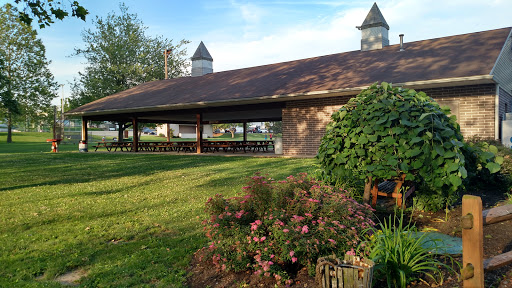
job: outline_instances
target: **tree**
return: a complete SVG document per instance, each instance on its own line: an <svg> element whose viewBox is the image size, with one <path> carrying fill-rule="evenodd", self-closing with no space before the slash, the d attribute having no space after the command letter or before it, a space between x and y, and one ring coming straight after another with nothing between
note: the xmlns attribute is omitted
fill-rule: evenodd
<svg viewBox="0 0 512 288"><path fill-rule="evenodd" d="M24 7L23 11L19 11L18 16L20 21L30 26L34 18L36 18L40 28L46 27L53 23L55 19L63 20L64 18L69 16L69 12L65 11L65 8L61 1L45 0L15 0L15 4L23 3ZM85 21L86 17L89 13L84 7L80 5L78 1L73 1L70 5L72 16Z"/></svg>
<svg viewBox="0 0 512 288"><path fill-rule="evenodd" d="M215 129L227 129L231 133L231 137L233 138L235 137L236 127L240 127L244 124L240 123L224 123L222 124L214 124L213 127Z"/></svg>
<svg viewBox="0 0 512 288"><path fill-rule="evenodd" d="M268 130L270 130L275 134L282 133L282 121L275 121L273 122L265 122L265 126L266 126Z"/></svg>
<svg viewBox="0 0 512 288"><path fill-rule="evenodd" d="M372 179L389 180L406 173L406 180L414 180L425 183L445 201L450 202L454 200L457 191L462 185L462 180L467 177L465 150L465 144L458 125L454 116L448 117L449 109L441 109L438 104L424 93L409 89L395 88L383 81L380 85L375 84L363 91L332 115L333 122L328 125L317 155L323 170L324 179L334 183L341 178L355 177L365 181L364 201L369 201ZM492 174L500 170L499 162L503 162L491 152L473 153Z"/></svg>
<svg viewBox="0 0 512 288"><path fill-rule="evenodd" d="M120 3L120 15L111 13L105 18L96 17L94 22L95 28L83 31L82 38L85 43L85 48L75 48L74 56L83 56L88 61L84 73L80 72L78 77L72 85L72 95L70 99L70 107L74 108L96 100L133 87L145 82L164 79L164 50L171 49L168 59L169 78L173 78L187 75L189 63L186 59L186 49L181 47L190 41L182 40L174 46L171 40L146 35L147 28L137 16L128 12L128 7ZM131 124L119 123L120 136L125 126Z"/></svg>
<svg viewBox="0 0 512 288"><path fill-rule="evenodd" d="M45 53L45 48L41 40L37 38L37 32L27 25L19 20L17 16L17 10L9 4L5 4L0 10L0 51L3 51L3 62L2 73L5 78L2 90L2 108L0 112L7 118L8 132L7 143L12 142L12 127L14 122L21 119L37 119L44 116L51 104L51 100L56 97L55 92L57 89L57 85L48 67L50 63L46 58Z"/></svg>

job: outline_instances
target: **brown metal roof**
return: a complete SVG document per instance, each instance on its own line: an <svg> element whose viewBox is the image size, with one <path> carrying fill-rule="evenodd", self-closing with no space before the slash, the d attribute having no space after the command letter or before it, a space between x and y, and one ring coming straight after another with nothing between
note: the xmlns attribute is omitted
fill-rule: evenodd
<svg viewBox="0 0 512 288"><path fill-rule="evenodd" d="M399 45L388 46L378 50L349 52L262 66L214 73L199 77L188 77L148 82L87 104L68 112L67 115L80 115L85 116L102 114L181 109L189 107L203 107L219 105L227 106L236 104L291 100L296 95L322 94L345 89L358 89L379 81L398 83L489 75L511 30L511 27L500 29L413 42L403 44L405 51L399 51Z"/></svg>

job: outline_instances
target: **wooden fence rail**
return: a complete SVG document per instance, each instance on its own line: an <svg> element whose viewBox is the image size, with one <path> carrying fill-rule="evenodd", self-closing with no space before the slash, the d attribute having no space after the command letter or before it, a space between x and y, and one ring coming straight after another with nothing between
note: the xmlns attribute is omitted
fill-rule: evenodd
<svg viewBox="0 0 512 288"><path fill-rule="evenodd" d="M463 253L463 268L461 271L461 276L463 280L463 287L468 288L477 288L484 287L484 270L493 270L508 264L512 263L512 251L492 257L488 259L483 260L483 225L493 224L512 219L512 204L502 206L483 211L481 198L477 196L464 195L462 202L462 217L461 221L462 231Z"/></svg>

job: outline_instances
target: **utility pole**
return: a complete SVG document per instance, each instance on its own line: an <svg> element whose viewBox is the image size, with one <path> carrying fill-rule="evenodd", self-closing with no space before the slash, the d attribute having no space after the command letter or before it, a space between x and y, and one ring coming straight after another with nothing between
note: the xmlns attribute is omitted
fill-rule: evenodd
<svg viewBox="0 0 512 288"><path fill-rule="evenodd" d="M164 51L165 67L165 79L168 79L168 67L167 63L168 55L170 55L172 51L172 49L167 49L165 50Z"/></svg>
<svg viewBox="0 0 512 288"><path fill-rule="evenodd" d="M65 104L64 93L64 88L65 84L61 84L59 85L62 89L61 108L61 131L60 136L59 138L63 139L64 135L64 108Z"/></svg>

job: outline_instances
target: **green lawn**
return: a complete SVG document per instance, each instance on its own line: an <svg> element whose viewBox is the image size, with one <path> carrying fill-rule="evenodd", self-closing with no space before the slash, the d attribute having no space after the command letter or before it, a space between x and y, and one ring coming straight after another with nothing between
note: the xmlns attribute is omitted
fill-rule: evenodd
<svg viewBox="0 0 512 288"><path fill-rule="evenodd" d="M81 268L89 274L81 282L82 287L181 287L186 276L185 269L193 253L208 241L202 234L203 205L207 198L218 193L232 196L240 192L246 178L259 170L280 179L295 173L313 171L314 159L262 158L151 154L117 153L78 153L76 145L61 145L61 153L49 153L50 144L44 142L50 135L39 133L15 133L12 144L5 144L6 133L0 133L0 287L61 287L54 279L58 275Z"/></svg>

